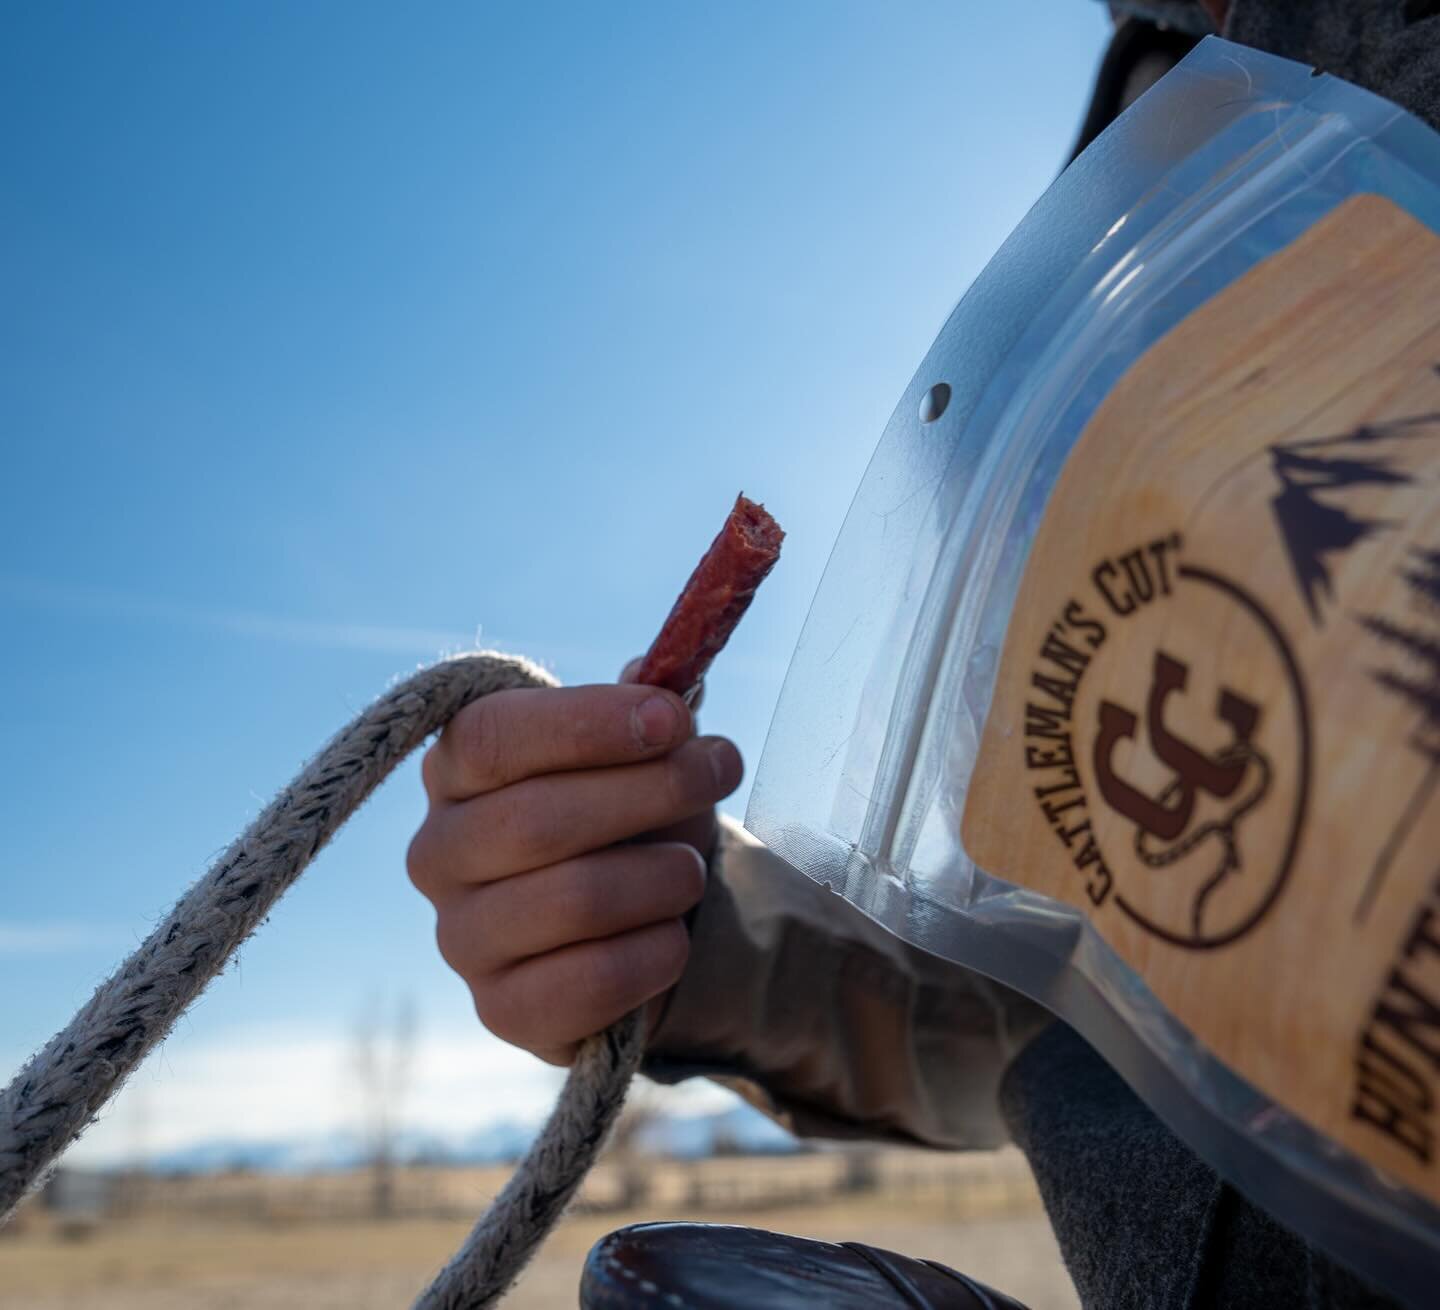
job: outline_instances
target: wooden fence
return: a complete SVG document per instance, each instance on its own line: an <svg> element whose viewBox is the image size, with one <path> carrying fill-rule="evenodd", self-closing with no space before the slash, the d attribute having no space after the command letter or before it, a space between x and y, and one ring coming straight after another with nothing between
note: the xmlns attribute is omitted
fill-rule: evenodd
<svg viewBox="0 0 1440 1310"><path fill-rule="evenodd" d="M648 1158L608 1159L596 1167L577 1200L577 1208L594 1214L647 1209L709 1216L826 1203L850 1195L888 1198L907 1205L925 1205L956 1217L1033 1212L1040 1204L1027 1166L1017 1150L956 1154L882 1149L836 1149L775 1156L727 1156L688 1161ZM509 1167L411 1166L394 1170L382 1190L369 1170L290 1175L241 1172L172 1177L138 1174L113 1177L100 1194L103 1217L155 1215L277 1223L372 1218L381 1213L396 1217L462 1218L475 1216L509 1176Z"/></svg>

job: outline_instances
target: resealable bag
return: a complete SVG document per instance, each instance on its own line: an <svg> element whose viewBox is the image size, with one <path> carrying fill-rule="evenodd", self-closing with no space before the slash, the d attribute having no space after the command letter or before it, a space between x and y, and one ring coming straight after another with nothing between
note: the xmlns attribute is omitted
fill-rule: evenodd
<svg viewBox="0 0 1440 1310"><path fill-rule="evenodd" d="M797 649L756 779L746 825L773 850L903 938L1039 999L1083 1033L1193 1148L1279 1218L1396 1294L1423 1302L1440 1264L1440 369L1440 137L1387 101L1296 64L1210 38L1126 113L1054 183L959 303L899 404L853 503Z"/></svg>

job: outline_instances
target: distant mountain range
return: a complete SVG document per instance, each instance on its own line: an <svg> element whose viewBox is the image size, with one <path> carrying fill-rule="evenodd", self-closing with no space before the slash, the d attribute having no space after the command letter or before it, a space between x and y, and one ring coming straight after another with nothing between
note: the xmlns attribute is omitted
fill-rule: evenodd
<svg viewBox="0 0 1440 1310"><path fill-rule="evenodd" d="M211 1139L150 1156L146 1165L151 1171L190 1174L240 1169L279 1173L300 1173L354 1168L366 1162L366 1148L357 1135L338 1131L321 1137L263 1140L232 1138ZM637 1139L648 1153L671 1158L691 1159L716 1154L777 1154L801 1149L793 1136L754 1109L742 1104L718 1113L690 1116L661 1116L644 1126ZM503 1119L459 1138L418 1131L401 1133L396 1144L398 1158L406 1163L487 1164L513 1162L527 1149L539 1128L534 1124Z"/></svg>

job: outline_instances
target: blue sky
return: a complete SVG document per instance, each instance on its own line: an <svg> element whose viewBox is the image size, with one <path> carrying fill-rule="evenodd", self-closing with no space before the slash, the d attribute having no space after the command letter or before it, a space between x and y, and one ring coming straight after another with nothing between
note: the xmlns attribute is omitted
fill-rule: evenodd
<svg viewBox="0 0 1440 1310"><path fill-rule="evenodd" d="M789 530L786 556L710 683L705 727L733 735L754 765L798 629L850 497L891 408L952 304L1063 162L1107 31L1103 7L1083 0L790 3L38 5L11 8L0 44L0 427L0 603L3 677L0 1078L53 1031L308 753L397 674L476 639L531 654L569 682L607 680L647 642L738 489L765 501ZM375 997L412 999L422 1028L416 1115L455 1127L499 1109L541 1112L552 1076L480 1034L463 989L433 953L431 911L405 881L402 853L424 809L414 767L400 774L320 860L135 1084L152 1111L120 1108L84 1148L97 1157L209 1135L317 1131L351 1111L343 1072L345 1035Z"/></svg>

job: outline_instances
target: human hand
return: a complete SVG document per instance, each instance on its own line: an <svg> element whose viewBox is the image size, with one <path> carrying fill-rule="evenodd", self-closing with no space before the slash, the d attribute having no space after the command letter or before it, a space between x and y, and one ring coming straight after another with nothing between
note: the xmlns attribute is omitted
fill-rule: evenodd
<svg viewBox="0 0 1440 1310"><path fill-rule="evenodd" d="M685 967L690 944L682 916L700 900L716 832L714 804L737 789L744 769L737 749L722 737L696 737L690 709L673 693L636 685L512 690L485 697L459 712L424 757L422 773L430 808L408 851L407 866L413 883L435 905L441 957L468 983L480 1021L499 1037L556 1064L569 1064L580 1041L639 1006L651 1003L652 1016Z"/></svg>

